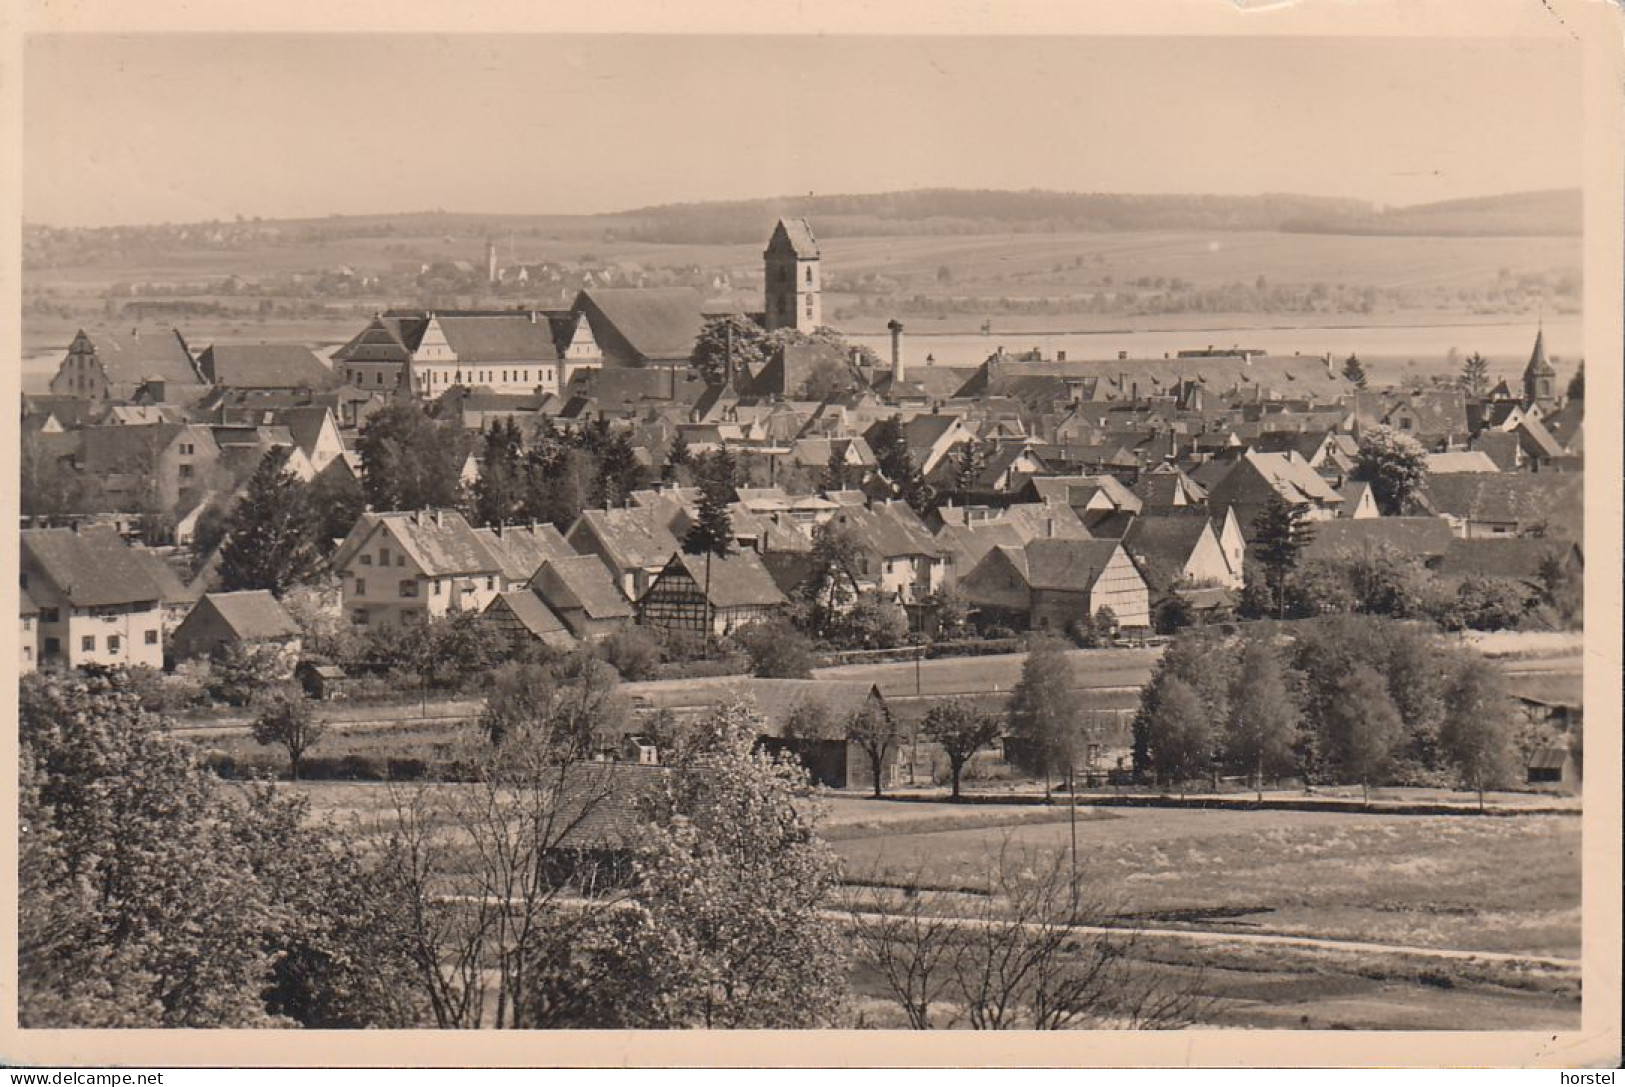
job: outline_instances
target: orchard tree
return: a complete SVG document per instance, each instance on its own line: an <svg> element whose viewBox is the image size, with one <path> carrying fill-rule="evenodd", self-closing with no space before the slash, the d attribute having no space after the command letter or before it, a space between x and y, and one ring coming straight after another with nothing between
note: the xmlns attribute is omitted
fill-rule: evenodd
<svg viewBox="0 0 1625 1087"><path fill-rule="evenodd" d="M649 1028L696 1027L715 1029L809 1028L835 1025L846 1002L845 940L829 912L838 883L838 858L817 836L817 810L805 804L805 772L795 760L774 758L755 745L766 724L747 703L722 704L698 731L693 749L672 776L669 818L659 819L644 834L646 846L636 861L629 905L602 915L611 937L593 942L602 955L592 972L605 981L600 993L609 1021L580 1024Z"/></svg>
<svg viewBox="0 0 1625 1087"><path fill-rule="evenodd" d="M933 703L922 723L923 732L942 747L950 765L953 801L961 798L961 778L964 767L977 752L993 744L1002 732L1001 724L997 717L979 711L965 702L945 699Z"/></svg>
<svg viewBox="0 0 1625 1087"><path fill-rule="evenodd" d="M873 794L877 799L883 795L884 773L889 756L897 750L901 739L901 733L897 721L885 707L871 704L853 713L846 722L845 738L859 747L868 761L873 779Z"/></svg>
<svg viewBox="0 0 1625 1087"><path fill-rule="evenodd" d="M814 636L830 638L857 595L855 577L860 560L858 545L850 531L830 521L816 527L813 534L813 545L810 553L811 569L802 589L810 628Z"/></svg>
<svg viewBox="0 0 1625 1087"><path fill-rule="evenodd" d="M1572 400L1584 400L1584 365L1583 360L1577 368L1567 387L1567 397Z"/></svg>
<svg viewBox="0 0 1625 1087"><path fill-rule="evenodd" d="M1426 450L1414 437L1388 427L1377 426L1368 429L1361 436L1353 478L1368 482L1380 511L1385 516L1401 515L1424 490L1426 483Z"/></svg>
<svg viewBox="0 0 1625 1087"><path fill-rule="evenodd" d="M804 679L812 678L812 669L817 664L808 638L787 621L774 620L748 625L734 634L734 639L744 647L751 663L751 674L760 678L781 678Z"/></svg>
<svg viewBox="0 0 1625 1087"><path fill-rule="evenodd" d="M279 745L286 750L290 761L290 778L298 781L304 755L323 738L326 732L326 724L316 718L309 701L298 687L285 687L268 695L253 723L251 733L255 742L263 746Z"/></svg>
<svg viewBox="0 0 1625 1087"><path fill-rule="evenodd" d="M243 496L237 501L225 526L225 541L220 550L220 578L225 591L267 590L278 596L295 586L312 582L326 566L318 540L319 522L304 483L281 467L275 457L266 456L252 475Z"/></svg>

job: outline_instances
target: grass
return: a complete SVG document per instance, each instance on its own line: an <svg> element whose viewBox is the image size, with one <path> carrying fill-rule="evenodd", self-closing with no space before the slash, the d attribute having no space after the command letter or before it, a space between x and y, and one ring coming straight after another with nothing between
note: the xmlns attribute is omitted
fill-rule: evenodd
<svg viewBox="0 0 1625 1087"><path fill-rule="evenodd" d="M1115 820L1080 820L1077 832L1085 870L1099 893L1121 910L1151 925L1178 927L1192 914L1234 913L1223 925L1242 931L1565 957L1579 955L1579 820L1560 816L1504 818L1428 817L1302 812L1230 812L1135 809ZM1065 850L1071 835L1068 823L1049 821L1026 825L894 834L836 842L848 871L865 879L906 881L918 871L931 884L951 886L972 882L991 856L1006 844L1040 850Z"/></svg>

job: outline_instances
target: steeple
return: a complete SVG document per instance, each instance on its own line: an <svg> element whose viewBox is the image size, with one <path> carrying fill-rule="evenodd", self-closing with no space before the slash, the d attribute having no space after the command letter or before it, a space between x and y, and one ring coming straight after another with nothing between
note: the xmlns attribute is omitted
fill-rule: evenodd
<svg viewBox="0 0 1625 1087"><path fill-rule="evenodd" d="M1523 375L1524 396L1525 406L1551 407L1556 398L1556 372L1547 358L1544 346L1543 322L1537 330L1537 335L1529 362Z"/></svg>

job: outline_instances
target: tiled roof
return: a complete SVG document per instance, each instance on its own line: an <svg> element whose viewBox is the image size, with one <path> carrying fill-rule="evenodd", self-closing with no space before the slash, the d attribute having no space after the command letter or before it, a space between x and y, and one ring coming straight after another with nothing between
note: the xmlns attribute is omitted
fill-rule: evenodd
<svg viewBox="0 0 1625 1087"><path fill-rule="evenodd" d="M884 557L896 557L938 554L938 548L932 536L908 507L885 502L870 509L844 505L833 517L831 522L849 531L860 545Z"/></svg>
<svg viewBox="0 0 1625 1087"><path fill-rule="evenodd" d="M590 530L608 549L615 567L622 570L634 568L653 568L663 566L680 546L679 542L666 526L669 509L653 507L636 507L631 509L585 510L566 536L573 539L580 533Z"/></svg>
<svg viewBox="0 0 1625 1087"><path fill-rule="evenodd" d="M1121 545L1116 540L1036 539L1028 542L1024 548L1022 564L1029 586L1035 589L1071 591L1082 591L1090 588Z"/></svg>
<svg viewBox="0 0 1625 1087"><path fill-rule="evenodd" d="M1476 575L1521 580L1532 583L1538 582L1541 563L1550 556L1562 557L1575 555L1574 545L1563 541L1529 538L1477 538L1473 539L1452 539L1435 567L1437 574L1448 577Z"/></svg>
<svg viewBox="0 0 1625 1087"><path fill-rule="evenodd" d="M433 511L390 512L372 515L382 527L389 531L428 576L450 576L470 574L497 574L501 569L500 562L459 512L447 510Z"/></svg>
<svg viewBox="0 0 1625 1087"><path fill-rule="evenodd" d="M1123 536L1122 546L1137 561L1143 573L1153 572L1160 576L1177 580L1190 557L1202 539L1210 530L1209 520L1202 515L1138 517ZM1160 589L1167 586L1159 584L1153 587Z"/></svg>
<svg viewBox="0 0 1625 1087"><path fill-rule="evenodd" d="M302 345L285 343L263 343L259 344L215 344L206 349L198 360L199 368L214 384L240 388L294 388L325 385L332 380L332 371L311 351Z"/></svg>
<svg viewBox="0 0 1625 1087"><path fill-rule="evenodd" d="M564 623L540 597L530 590L511 590L500 594L487 607L487 612L496 607L498 599L529 633L539 638L562 634L568 635L568 629Z"/></svg>
<svg viewBox="0 0 1625 1087"><path fill-rule="evenodd" d="M777 244L787 244L792 252L800 259L817 259L820 255L820 251L807 219L800 217L787 217L779 219L769 240L768 248L772 249Z"/></svg>
<svg viewBox="0 0 1625 1087"><path fill-rule="evenodd" d="M668 710L676 714L708 711L732 698L748 699L764 719L769 735L781 736L796 709L809 703L821 704L835 728L880 697L872 683L821 679L773 679L749 677L683 679L633 684L622 689L654 710Z"/></svg>
<svg viewBox="0 0 1625 1087"><path fill-rule="evenodd" d="M107 425L85 427L79 432L82 443L81 457L85 470L96 475L125 472L150 471L155 458L185 432L200 444L213 445L208 428L173 424L156 424L143 426Z"/></svg>
<svg viewBox="0 0 1625 1087"><path fill-rule="evenodd" d="M159 601L164 598L162 589L152 577L150 567L111 527L89 527L76 531L69 529L28 529L20 532L23 568L38 571L77 607L94 607Z"/></svg>
<svg viewBox="0 0 1625 1087"><path fill-rule="evenodd" d="M1474 473L1442 476L1428 480L1427 494L1433 505L1439 512L1476 522L1533 524L1542 520L1567 527L1568 534L1577 538L1583 510L1584 473L1503 473Z"/></svg>
<svg viewBox="0 0 1625 1087"><path fill-rule="evenodd" d="M283 605L268 591L240 591L234 592L205 594L195 607L212 607L238 638L246 641L279 639L299 635L300 629Z"/></svg>
<svg viewBox="0 0 1625 1087"><path fill-rule="evenodd" d="M1348 554L1365 554L1383 547L1391 548L1404 555L1419 559L1442 555L1450 546L1454 536L1449 522L1437 517L1373 517L1369 518L1343 518L1313 523L1311 541L1305 550L1305 556L1311 558L1333 558Z"/></svg>
<svg viewBox="0 0 1625 1087"><path fill-rule="evenodd" d="M573 308L600 316L644 360L687 360L691 355L697 338L704 324L700 295L689 289L592 288L581 292ZM602 347L607 339L594 321L594 335Z"/></svg>
<svg viewBox="0 0 1625 1087"><path fill-rule="evenodd" d="M1429 477L1450 474L1483 472L1494 473L1500 470L1492 459L1482 451L1453 451L1426 454L1426 471Z"/></svg>
<svg viewBox="0 0 1625 1087"><path fill-rule="evenodd" d="M133 386L154 378L176 385L197 385L203 382L195 364L178 331L172 329L148 329L137 334L107 330L80 333L92 348L110 383L114 385ZM79 336L75 337L75 346L79 345Z"/></svg>
<svg viewBox="0 0 1625 1087"><path fill-rule="evenodd" d="M552 362L560 357L551 322L529 312L470 316L438 315L436 319L459 363Z"/></svg>
<svg viewBox="0 0 1625 1087"><path fill-rule="evenodd" d="M552 524L474 529L475 533L497 559L505 578L513 582L526 582L543 563L551 560L577 557L576 553Z"/></svg>
<svg viewBox="0 0 1625 1087"><path fill-rule="evenodd" d="M532 590L553 608L559 610L581 610L591 620L628 618L634 613L631 605L616 586L602 562L593 556L578 556L550 560L537 570L532 579Z"/></svg>
<svg viewBox="0 0 1625 1087"><path fill-rule="evenodd" d="M737 551L724 557L712 556L710 560L710 593L712 606L718 608L753 607L771 607L786 604L787 599L756 554L749 551ZM706 556L679 552L673 557L703 591L706 583Z"/></svg>

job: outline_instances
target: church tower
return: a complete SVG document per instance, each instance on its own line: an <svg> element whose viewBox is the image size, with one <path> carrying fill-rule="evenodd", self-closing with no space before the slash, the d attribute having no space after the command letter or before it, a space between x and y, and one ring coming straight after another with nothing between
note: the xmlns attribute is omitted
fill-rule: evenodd
<svg viewBox="0 0 1625 1087"><path fill-rule="evenodd" d="M1556 405L1556 372L1547 359L1543 341L1543 329L1539 329L1530 360L1523 375L1524 407L1536 407L1547 411Z"/></svg>
<svg viewBox="0 0 1625 1087"><path fill-rule="evenodd" d="M817 243L805 218L779 219L764 253L765 287L765 328L769 331L790 327L807 334L822 325L820 256Z"/></svg>

